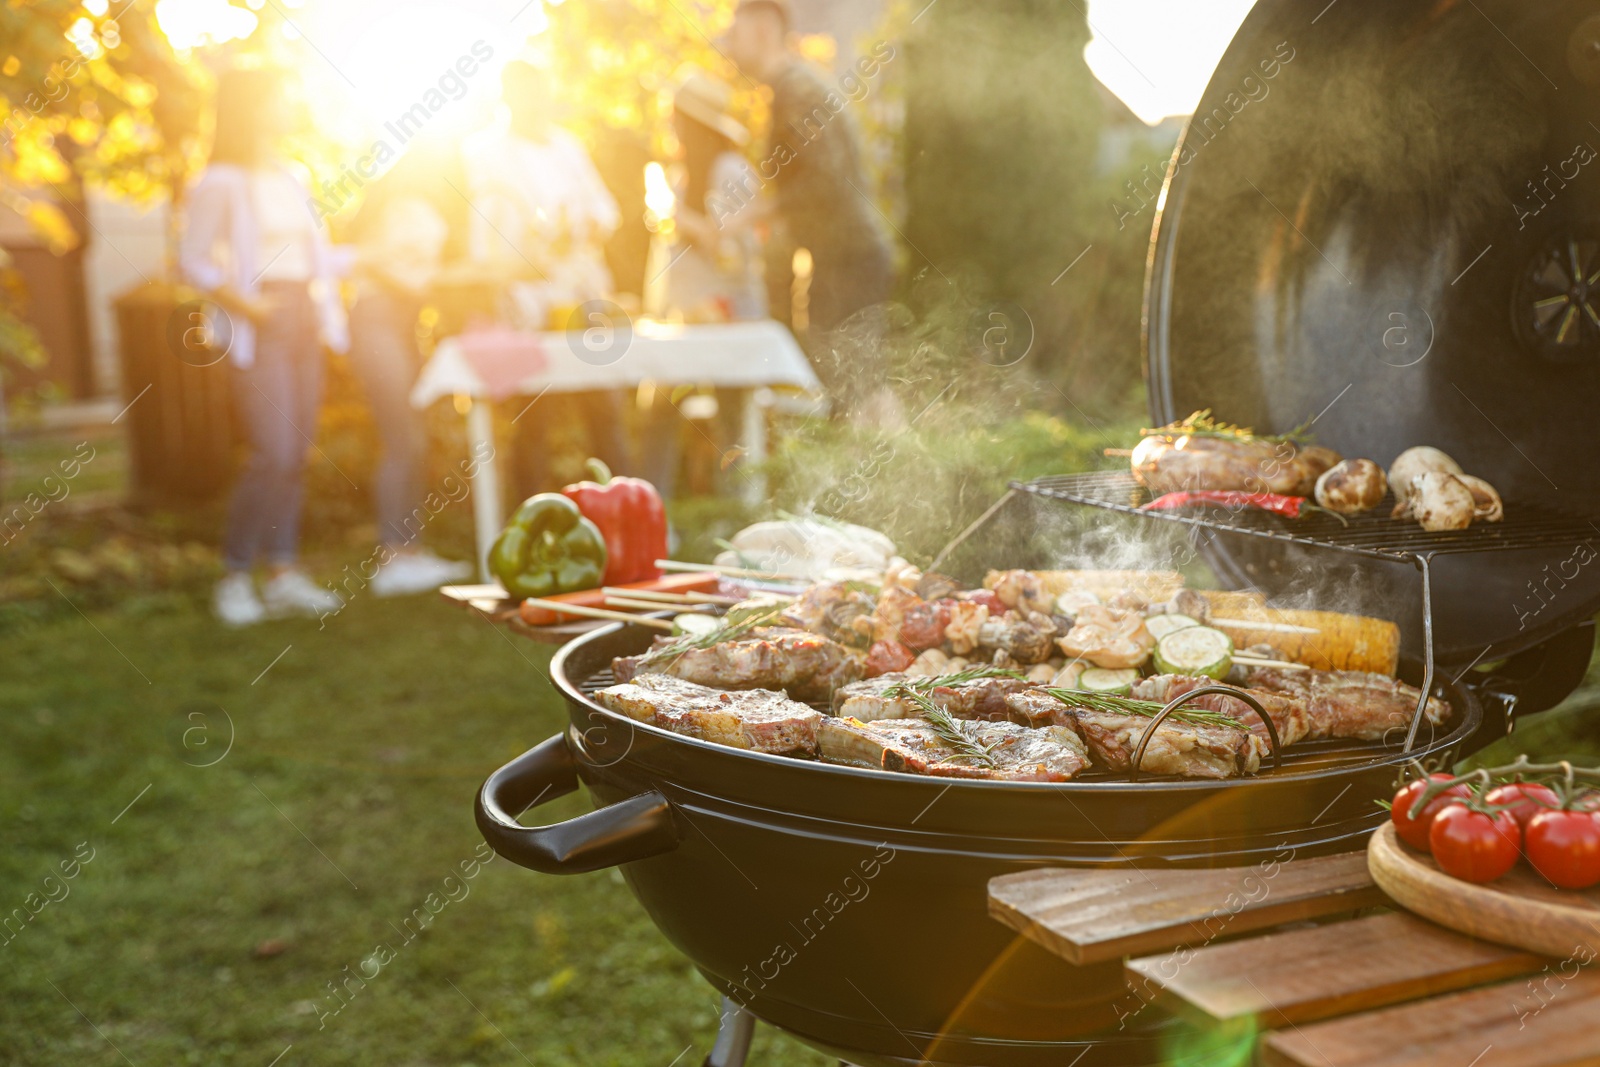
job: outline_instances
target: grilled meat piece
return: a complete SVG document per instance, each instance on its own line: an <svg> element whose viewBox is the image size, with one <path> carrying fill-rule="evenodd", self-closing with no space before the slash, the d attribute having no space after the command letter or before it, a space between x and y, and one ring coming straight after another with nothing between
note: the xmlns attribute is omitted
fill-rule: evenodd
<svg viewBox="0 0 1600 1067"><path fill-rule="evenodd" d="M1311 670L1295 671L1272 668L1251 668L1248 673L1248 687L1304 702L1310 723L1308 739L1335 738L1381 740L1392 731L1408 729L1421 694L1418 689L1386 675L1371 672ZM1426 720L1437 727L1450 717L1450 705L1436 697L1430 697L1424 710Z"/></svg>
<svg viewBox="0 0 1600 1067"><path fill-rule="evenodd" d="M796 627L847 645L866 647L873 641L873 616L875 604L872 598L842 582L818 582L808 587L783 613L784 620Z"/></svg>
<svg viewBox="0 0 1600 1067"><path fill-rule="evenodd" d="M728 746L768 753L815 758L818 752L817 730L822 714L779 693L760 689L731 692L717 690L665 674L643 673L631 682L596 691L594 699L606 708L677 733Z"/></svg>
<svg viewBox="0 0 1600 1067"><path fill-rule="evenodd" d="M1139 769L1148 774L1220 779L1255 774L1269 746L1250 730L1174 721L1170 717L1159 726L1146 749ZM1006 698L1014 720L1030 726L1072 723L1084 742L1094 767L1114 773L1126 773L1132 765L1133 755L1153 719L1144 715L1101 712L1069 707L1041 690L1030 690Z"/></svg>
<svg viewBox="0 0 1600 1067"><path fill-rule="evenodd" d="M1313 734L1315 726L1305 701L1262 689L1245 689L1247 693L1261 703L1275 727L1281 744L1287 747ZM1213 678L1167 674L1141 679L1133 684L1130 695L1135 698L1153 701L1164 704L1196 689L1218 684ZM1236 718L1264 739L1269 737L1257 713L1241 700L1221 694L1207 694L1183 706L1219 712Z"/></svg>
<svg viewBox="0 0 1600 1067"><path fill-rule="evenodd" d="M1131 461L1133 476L1155 495L1184 490L1230 490L1311 496L1317 478L1341 460L1337 453L1318 447L1299 448L1293 442L1200 435L1157 434L1145 437L1133 450Z"/></svg>
<svg viewBox="0 0 1600 1067"><path fill-rule="evenodd" d="M982 719L1003 721L1009 718L1005 697L1029 688L1036 684L1019 679L998 677L977 679L922 690L923 695L958 719ZM893 673L847 685L835 691L833 702L835 714L867 722L889 719L913 719L919 717L918 708L905 696L887 696L884 692L897 684L927 681L905 673Z"/></svg>
<svg viewBox="0 0 1600 1067"><path fill-rule="evenodd" d="M1046 614L1013 610L998 618L990 618L978 627L978 642L981 647L1002 650L1018 663L1027 664L1041 663L1049 659L1055 651L1053 642L1059 635L1055 622Z"/></svg>
<svg viewBox="0 0 1600 1067"><path fill-rule="evenodd" d="M732 690L764 689L785 691L793 700L830 700L835 688L861 678L865 667L861 654L815 633L775 628L761 628L742 638L655 659L640 666L641 657L620 657L613 661L613 670L618 681L629 681L642 670L670 675L703 685Z"/></svg>
<svg viewBox="0 0 1600 1067"><path fill-rule="evenodd" d="M1068 781L1088 765L1083 743L1070 725L1031 729L1004 722L970 722L958 724L969 739L988 750L987 758L963 751L940 737L931 725L921 720L884 720L866 723L849 718L825 718L818 728L818 745L824 761L923 775L1000 780L1060 782Z"/></svg>

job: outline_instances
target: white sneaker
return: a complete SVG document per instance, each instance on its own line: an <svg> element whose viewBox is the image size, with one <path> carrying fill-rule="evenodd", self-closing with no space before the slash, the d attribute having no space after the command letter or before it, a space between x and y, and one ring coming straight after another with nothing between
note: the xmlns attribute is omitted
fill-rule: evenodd
<svg viewBox="0 0 1600 1067"><path fill-rule="evenodd" d="M445 584L470 578L473 570L471 563L448 560L426 551L399 554L382 566L372 580L370 588L375 596L382 597L400 596L431 591Z"/></svg>
<svg viewBox="0 0 1600 1067"><path fill-rule="evenodd" d="M293 569L282 572L263 585L262 598L266 612L271 617L294 615L318 616L339 610L343 605L341 598L331 591L317 585L301 571Z"/></svg>
<svg viewBox="0 0 1600 1067"><path fill-rule="evenodd" d="M227 625L237 627L255 624L266 618L266 609L257 595L251 575L246 572L231 572L219 581L214 589L213 608L217 617Z"/></svg>

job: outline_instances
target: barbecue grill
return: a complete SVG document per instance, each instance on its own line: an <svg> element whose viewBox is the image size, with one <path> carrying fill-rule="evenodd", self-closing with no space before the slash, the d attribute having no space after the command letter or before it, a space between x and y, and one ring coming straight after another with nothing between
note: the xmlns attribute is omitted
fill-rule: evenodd
<svg viewBox="0 0 1600 1067"><path fill-rule="evenodd" d="M1070 966L987 918L985 884L995 875L1046 865L1140 868L1262 865L1360 847L1408 761L1446 765L1504 735L1519 715L1552 706L1577 686L1591 657L1600 572L1578 552L1600 534L1592 502L1600 481L1583 430L1596 407L1600 320L1587 291L1600 248L1596 167L1563 168L1581 139L1600 147L1585 115L1600 80L1600 1L1526 6L1507 0L1454 4L1423 0L1262 0L1245 20L1178 145L1157 216L1146 297L1151 417L1160 424L1206 406L1230 422L1281 432L1312 417L1319 444L1385 461L1413 443L1441 446L1503 491L1505 523L1434 535L1378 512L1341 526L1332 518L1136 511L1144 493L1123 473L1074 474L1017 484L984 520L1027 531L1044 510L1132 512L1191 534L1224 585L1306 597L1392 618L1402 604L1402 677L1449 702L1450 719L1373 742L1301 743L1256 777L1225 781L1125 780L1094 773L1062 785L919 778L788 759L712 745L613 715L591 700L616 656L641 652L653 635L631 624L594 631L558 652L551 676L569 706L569 728L490 776L478 796L478 826L498 853L540 872L573 873L617 866L651 918L728 1002L712 1064L740 1064L756 1017L857 1065L1158 1064L1173 1060L1174 1023L1124 1000L1120 965ZM553 827L522 827L516 816L584 783L598 810Z"/></svg>

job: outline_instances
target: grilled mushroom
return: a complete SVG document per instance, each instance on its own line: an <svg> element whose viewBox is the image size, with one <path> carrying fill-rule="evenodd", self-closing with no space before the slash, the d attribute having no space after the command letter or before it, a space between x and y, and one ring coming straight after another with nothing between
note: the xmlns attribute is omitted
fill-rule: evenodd
<svg viewBox="0 0 1600 1067"><path fill-rule="evenodd" d="M1315 499L1320 506L1341 514L1355 514L1375 508L1382 500L1388 488L1388 482L1384 472L1378 464L1368 459L1346 459L1318 477L1315 487Z"/></svg>
<svg viewBox="0 0 1600 1067"><path fill-rule="evenodd" d="M1463 529L1471 524L1476 509L1473 493L1456 474L1435 470L1419 475L1413 480L1408 500L1410 514L1418 520L1424 530L1432 532Z"/></svg>
<svg viewBox="0 0 1600 1067"><path fill-rule="evenodd" d="M1459 475L1458 479L1471 492L1474 503L1473 517L1475 521L1498 522L1503 519L1504 512L1502 500L1494 487L1482 479L1471 475Z"/></svg>
<svg viewBox="0 0 1600 1067"><path fill-rule="evenodd" d="M1447 454L1436 448L1428 446L1416 446L1401 453L1393 462L1388 473L1388 482L1396 497L1394 517L1401 517L1409 512L1408 506L1415 481L1419 476L1432 471L1440 471L1458 476L1464 473L1459 464Z"/></svg>

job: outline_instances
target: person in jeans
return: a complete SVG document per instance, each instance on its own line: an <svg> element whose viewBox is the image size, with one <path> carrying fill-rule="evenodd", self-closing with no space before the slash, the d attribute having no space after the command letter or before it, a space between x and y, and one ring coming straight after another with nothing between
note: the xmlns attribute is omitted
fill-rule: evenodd
<svg viewBox="0 0 1600 1067"><path fill-rule="evenodd" d="M248 625L269 616L321 614L339 608L340 598L315 583L296 566L307 450L313 447L323 384L322 343L341 351L345 346L345 321L332 275L326 243L309 206L310 192L277 155L276 143L288 127L280 81L272 71L236 68L220 77L216 105L215 137L209 162L187 199L179 256L183 275L221 308L212 326L217 342L227 350L237 405L251 453L234 489L227 513L223 550L226 574L214 591L214 609L225 624ZM260 562L268 574L258 597L251 571Z"/></svg>
<svg viewBox="0 0 1600 1067"><path fill-rule="evenodd" d="M442 558L424 549L419 541L428 513L421 508L426 494L421 469L426 457L427 435L423 417L410 405L409 396L418 368L417 324L428 287L438 275L450 228L444 212L452 205L436 203L437 189L458 200L440 176L439 155L419 144L370 190L355 221L357 242L356 297L350 313L350 363L365 392L381 445L374 490L378 531L386 559L372 579L371 588L377 597L421 593L470 576L472 565Z"/></svg>

